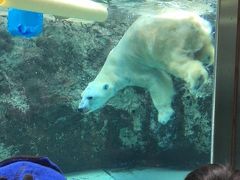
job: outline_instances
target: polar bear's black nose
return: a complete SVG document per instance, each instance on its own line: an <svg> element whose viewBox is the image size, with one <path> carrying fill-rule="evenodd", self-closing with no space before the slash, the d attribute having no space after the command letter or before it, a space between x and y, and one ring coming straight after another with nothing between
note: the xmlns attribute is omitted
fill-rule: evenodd
<svg viewBox="0 0 240 180"><path fill-rule="evenodd" d="M79 112L83 112L84 106L81 104L79 104L77 111Z"/></svg>
<svg viewBox="0 0 240 180"><path fill-rule="evenodd" d="M79 105L78 110L78 112L87 112L88 110L88 108L87 107L83 105Z"/></svg>
<svg viewBox="0 0 240 180"><path fill-rule="evenodd" d="M86 108L83 106L79 106L78 108L78 112L84 112Z"/></svg>
<svg viewBox="0 0 240 180"><path fill-rule="evenodd" d="M89 112L88 111L88 108L84 107L79 107L78 110L78 112L85 113Z"/></svg>
<svg viewBox="0 0 240 180"><path fill-rule="evenodd" d="M79 112L83 112L83 108L78 108L77 111Z"/></svg>

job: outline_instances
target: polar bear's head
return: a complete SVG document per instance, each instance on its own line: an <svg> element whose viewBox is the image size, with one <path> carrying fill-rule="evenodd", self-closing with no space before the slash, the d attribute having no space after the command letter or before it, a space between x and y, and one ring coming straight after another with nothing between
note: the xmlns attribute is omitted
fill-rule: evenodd
<svg viewBox="0 0 240 180"><path fill-rule="evenodd" d="M82 98L80 103L78 109L88 113L96 110L100 108L105 105L105 104L115 93L114 88L111 83L103 82L105 83L100 82L96 82L94 81L89 83L86 89L82 92L81 96Z"/></svg>

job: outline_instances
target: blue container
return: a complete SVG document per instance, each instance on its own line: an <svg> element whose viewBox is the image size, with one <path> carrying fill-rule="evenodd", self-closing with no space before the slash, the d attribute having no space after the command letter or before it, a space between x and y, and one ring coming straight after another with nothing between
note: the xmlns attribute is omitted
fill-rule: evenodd
<svg viewBox="0 0 240 180"><path fill-rule="evenodd" d="M21 10L10 8L8 11L8 31L13 35L18 36L31 37L39 35L42 31L43 27L43 14L41 13L32 12L23 10Z"/></svg>

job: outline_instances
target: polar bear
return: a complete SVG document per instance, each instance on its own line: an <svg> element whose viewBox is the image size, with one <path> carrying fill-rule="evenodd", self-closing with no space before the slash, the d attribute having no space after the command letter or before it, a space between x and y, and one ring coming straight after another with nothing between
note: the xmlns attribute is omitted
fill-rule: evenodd
<svg viewBox="0 0 240 180"><path fill-rule="evenodd" d="M206 82L208 74L203 64L210 65L214 62L214 48L211 42L211 28L209 23L194 13L183 11L172 11L156 15L144 16L137 19L127 31L117 45L110 52L103 67L95 79L89 83L85 90L81 94L82 98L78 108L87 112L91 112L100 108L105 105L108 100L116 94L120 90L127 86L137 86L142 87L148 90L152 99L154 105L158 111L158 121L164 125L168 122L174 112L171 106L172 100L175 93L171 77L170 75L183 79L187 84L191 91L197 90L200 86Z"/></svg>

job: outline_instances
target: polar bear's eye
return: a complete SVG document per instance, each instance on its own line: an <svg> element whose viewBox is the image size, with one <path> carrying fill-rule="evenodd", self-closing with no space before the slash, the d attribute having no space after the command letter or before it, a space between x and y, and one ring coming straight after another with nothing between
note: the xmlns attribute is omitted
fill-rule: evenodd
<svg viewBox="0 0 240 180"><path fill-rule="evenodd" d="M106 83L103 87L104 90L107 90L109 87L108 83L107 85Z"/></svg>
<svg viewBox="0 0 240 180"><path fill-rule="evenodd" d="M94 98L92 96L88 96L87 99L90 100Z"/></svg>

